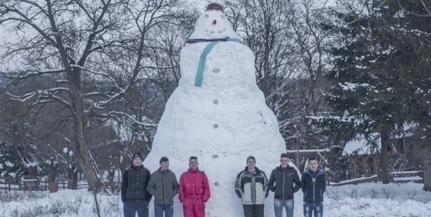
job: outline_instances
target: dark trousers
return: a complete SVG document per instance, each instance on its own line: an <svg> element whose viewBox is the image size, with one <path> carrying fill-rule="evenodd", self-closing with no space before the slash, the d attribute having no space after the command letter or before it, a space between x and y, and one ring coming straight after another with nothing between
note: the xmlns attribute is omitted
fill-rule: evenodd
<svg viewBox="0 0 431 217"><path fill-rule="evenodd" d="M263 217L264 215L264 206L263 204L259 204L257 205L243 205L244 212L244 216L247 217Z"/></svg>
<svg viewBox="0 0 431 217"><path fill-rule="evenodd" d="M163 212L165 212L165 217L173 217L173 204L167 205L158 204L154 202L154 216L157 217L163 217Z"/></svg>
<svg viewBox="0 0 431 217"><path fill-rule="evenodd" d="M148 205L149 207L149 202L142 200L139 200L135 201L126 201L123 206L124 217L135 217L136 212L138 215L138 217L149 217L149 212Z"/></svg>

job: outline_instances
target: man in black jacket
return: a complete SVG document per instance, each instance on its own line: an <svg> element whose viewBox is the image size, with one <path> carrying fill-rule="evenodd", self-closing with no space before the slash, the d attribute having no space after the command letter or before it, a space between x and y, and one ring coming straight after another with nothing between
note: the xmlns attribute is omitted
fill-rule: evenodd
<svg viewBox="0 0 431 217"><path fill-rule="evenodd" d="M142 157L140 153L135 153L132 158L133 160L133 165L124 172L122 180L121 193L121 198L123 202L123 207L124 217L135 217L135 213L137 212L139 217L148 217L149 215L148 206L152 196L146 189L151 176L150 171L142 165Z"/></svg>
<svg viewBox="0 0 431 217"><path fill-rule="evenodd" d="M298 191L301 187L301 184L298 173L294 167L289 166L290 159L287 153L282 153L280 157L280 161L281 165L272 170L269 181L268 185L270 190L274 192L274 207L275 217L282 217L283 207L285 209L287 217L293 217L294 205L294 193Z"/></svg>
<svg viewBox="0 0 431 217"><path fill-rule="evenodd" d="M323 194L326 189L326 182L325 175L323 171L318 169L318 163L316 158L313 157L308 159L308 168L303 174L301 180L301 188L304 194L303 200L304 200L303 210L304 212L304 217L312 217L314 211L314 217L323 217Z"/></svg>
<svg viewBox="0 0 431 217"><path fill-rule="evenodd" d="M163 212L165 213L165 217L173 217L173 200L174 196L178 193L178 189L179 185L175 175L169 168L169 159L166 157L162 157L159 162L160 168L153 173L147 187L147 191L153 195L154 195L154 217L163 217Z"/></svg>

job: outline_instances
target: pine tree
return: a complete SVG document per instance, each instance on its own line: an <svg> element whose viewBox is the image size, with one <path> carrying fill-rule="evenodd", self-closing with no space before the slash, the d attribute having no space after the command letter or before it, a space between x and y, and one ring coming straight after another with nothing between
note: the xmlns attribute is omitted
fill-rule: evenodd
<svg viewBox="0 0 431 217"><path fill-rule="evenodd" d="M330 52L334 58L334 69L327 76L328 80L332 81L333 85L327 96L327 101L337 115L332 124L340 128L351 128L354 134L362 134L379 133L381 138L381 163L383 183L390 183L386 145L391 133L399 123L416 122L420 119L420 115L427 111L427 105L420 101L424 97L424 93L431 88L430 77L430 57L429 48L431 44L429 37L431 19L423 19L403 13L396 1L376 1L368 0L363 3L347 4L332 12L340 23L334 26L340 30L335 35L337 39ZM411 2L410 7L419 7L420 5Z"/></svg>

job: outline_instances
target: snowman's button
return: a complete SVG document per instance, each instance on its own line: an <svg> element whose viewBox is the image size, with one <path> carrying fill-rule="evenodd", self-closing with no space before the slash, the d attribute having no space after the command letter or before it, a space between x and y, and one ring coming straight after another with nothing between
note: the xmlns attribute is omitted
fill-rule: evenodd
<svg viewBox="0 0 431 217"><path fill-rule="evenodd" d="M216 124L214 124L214 128L217 129L218 127L218 125Z"/></svg>
<svg viewBox="0 0 431 217"><path fill-rule="evenodd" d="M216 68L214 68L213 71L215 73L219 73L220 71L220 69Z"/></svg>
<svg viewBox="0 0 431 217"><path fill-rule="evenodd" d="M214 100L213 103L213 104L218 105L218 100Z"/></svg>
<svg viewBox="0 0 431 217"><path fill-rule="evenodd" d="M219 184L217 181L215 182L214 183L215 186L219 186Z"/></svg>

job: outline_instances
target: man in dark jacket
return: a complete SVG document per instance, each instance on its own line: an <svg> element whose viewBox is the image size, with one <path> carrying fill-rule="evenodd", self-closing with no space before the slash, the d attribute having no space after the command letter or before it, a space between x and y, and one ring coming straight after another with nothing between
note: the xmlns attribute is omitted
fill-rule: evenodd
<svg viewBox="0 0 431 217"><path fill-rule="evenodd" d="M142 157L140 153L135 153L132 158L133 160L133 165L124 172L122 180L121 193L121 197L123 204L124 217L135 217L135 213L137 212L139 217L148 217L149 215L148 208L149 202L152 196L146 189L151 176L150 171L142 165Z"/></svg>
<svg viewBox="0 0 431 217"><path fill-rule="evenodd" d="M240 172L237 176L235 183L235 191L237 195L242 201L244 212L245 217L264 217L264 201L268 194L268 180L265 173L257 168L255 165L256 163L254 156L249 156L246 161L247 165L244 170Z"/></svg>
<svg viewBox="0 0 431 217"><path fill-rule="evenodd" d="M314 217L323 217L323 195L326 190L326 182L325 175L323 171L318 169L318 163L316 158L313 157L308 159L308 168L303 174L301 180L301 188L304 194L303 200L304 200L303 210L304 212L304 217L312 217L314 211Z"/></svg>
<svg viewBox="0 0 431 217"><path fill-rule="evenodd" d="M285 208L286 214L287 217L293 217L294 205L294 193L298 191L301 187L301 182L298 173L295 168L289 166L290 159L286 153L282 153L280 157L280 161L281 165L272 170L269 181L268 185L270 190L274 192L274 207L275 217L282 217L283 207Z"/></svg>
<svg viewBox="0 0 431 217"><path fill-rule="evenodd" d="M160 168L154 172L151 176L150 180L147 187L147 191L154 196L154 213L155 217L163 217L163 212L165 212L165 217L173 217L173 198L178 192L178 182L175 175L172 171L168 169L169 167L169 159L166 157L162 157L159 162Z"/></svg>

